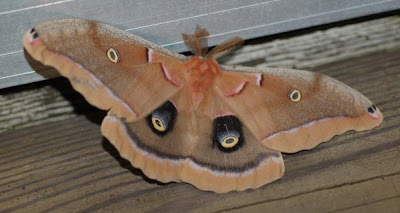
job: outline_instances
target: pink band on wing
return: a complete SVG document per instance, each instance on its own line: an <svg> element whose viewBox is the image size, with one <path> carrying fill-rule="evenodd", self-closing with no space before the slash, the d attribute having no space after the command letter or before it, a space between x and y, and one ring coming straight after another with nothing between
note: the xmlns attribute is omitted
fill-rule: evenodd
<svg viewBox="0 0 400 213"><path fill-rule="evenodd" d="M232 88L234 89L228 92L230 93L225 93L224 96L228 97L233 96L239 94L240 94L241 90L242 92L245 87L247 83L248 82L243 81L245 82L242 82L239 84L234 88Z"/></svg>

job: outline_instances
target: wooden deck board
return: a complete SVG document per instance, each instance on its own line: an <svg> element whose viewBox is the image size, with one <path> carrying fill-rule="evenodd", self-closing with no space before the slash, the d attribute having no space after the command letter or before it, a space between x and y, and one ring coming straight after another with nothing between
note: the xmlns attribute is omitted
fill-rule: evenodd
<svg viewBox="0 0 400 213"><path fill-rule="evenodd" d="M21 211L19 212L88 211L133 211L131 212L189 210L197 212L219 212L223 211L254 212L276 211L283 212L400 212L400 83L400 49L386 52L381 52L355 59L343 61L315 68L322 73L335 77L363 93L379 106L385 117L381 126L370 131L358 132L349 132L319 146L312 150L284 156L286 172L282 179L258 189L222 194L201 191L188 184L180 183L161 184L145 177L140 170L131 167L129 163L121 158L111 144L101 136L99 124L104 112L98 111L65 120L8 132L0 133L0 212Z"/></svg>
<svg viewBox="0 0 400 213"><path fill-rule="evenodd" d="M231 55L219 60L223 64L241 65L262 67L266 66L273 67L282 67L302 69L307 69L336 61L357 57L375 52L400 48L400 16L396 15L366 21L331 27L327 29L319 29L307 30L302 33L292 33L250 41ZM24 128L50 122L58 121L73 117L79 114L90 112L93 108L86 104L78 93L73 91L66 79L53 79L55 80L5 89L0 89L0 132ZM53 69L49 69L47 74L52 75L57 72ZM339 75L352 75L341 72L341 68L337 67Z"/></svg>
<svg viewBox="0 0 400 213"><path fill-rule="evenodd" d="M338 0L334 1L324 0L297 0L295 4L289 1L267 0L204 0L200 1L192 0L118 0L107 0L103 1L91 0L80 1L74 0L22 0L18 1L12 0L1 0L0 5L0 55L0 88L8 87L43 80L42 76L33 71L25 59L21 43L22 36L29 29L40 23L54 19L67 18L73 18L92 19L110 24L145 38L159 45L165 46L173 50L182 52L187 50L181 39L181 33L191 33L199 23L208 29L212 35L209 40L208 45L218 45L230 37L239 36L248 39L312 27L365 16L386 12L385 14L395 14L400 8L400 2L396 0ZM381 41L381 45L385 45L386 41Z"/></svg>

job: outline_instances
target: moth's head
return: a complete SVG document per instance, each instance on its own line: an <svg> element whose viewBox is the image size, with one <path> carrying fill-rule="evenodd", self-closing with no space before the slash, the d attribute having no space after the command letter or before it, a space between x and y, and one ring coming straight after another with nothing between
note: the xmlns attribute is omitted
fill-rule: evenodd
<svg viewBox="0 0 400 213"><path fill-rule="evenodd" d="M243 44L244 40L239 37L235 37L227 40L221 44L215 47L210 51L208 53L208 40L209 32L204 28L197 26L195 32L192 34L182 34L182 38L189 51L191 51L193 55L202 57L207 58L218 58L223 56L231 52Z"/></svg>

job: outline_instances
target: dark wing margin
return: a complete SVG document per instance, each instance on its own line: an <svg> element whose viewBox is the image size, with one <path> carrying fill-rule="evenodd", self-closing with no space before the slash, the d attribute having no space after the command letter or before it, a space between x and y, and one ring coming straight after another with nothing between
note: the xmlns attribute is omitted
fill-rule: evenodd
<svg viewBox="0 0 400 213"><path fill-rule="evenodd" d="M112 115L108 115L103 121L102 126L102 132L118 150L122 157L130 161L133 166L139 168L149 177L164 182L184 182L189 183L202 190L212 191L220 193L228 192L233 190L240 191L252 188L256 188L280 178L284 172L284 164L281 153L264 148L259 142L251 138L247 130L245 131L246 143L242 148L233 153L223 153L217 148L212 146L208 133L212 130L206 130L200 134L200 138L195 147L191 149L187 131L173 131L165 137L160 137L153 135L144 121L140 121L133 123L128 123ZM181 122L178 118L175 128L180 129L188 125L180 115Z"/></svg>

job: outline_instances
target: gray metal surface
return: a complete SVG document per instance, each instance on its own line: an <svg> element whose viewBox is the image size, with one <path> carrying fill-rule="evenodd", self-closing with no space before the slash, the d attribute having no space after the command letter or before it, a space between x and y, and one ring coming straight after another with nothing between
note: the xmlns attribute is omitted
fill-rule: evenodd
<svg viewBox="0 0 400 213"><path fill-rule="evenodd" d="M21 40L24 32L38 23L57 18L83 18L101 21L119 27L153 42L179 52L185 51L181 38L181 32L191 33L197 24L207 28L211 34L209 45L215 45L232 36L239 36L247 39L289 31L377 13L393 10L400 9L400 0L228 0L137 0L133 1L127 0L106 0L102 1L88 0L53 0L49 1L41 0L1 0L0 7L0 87L1 88L42 80L43 77L35 73L26 61L22 48Z"/></svg>

